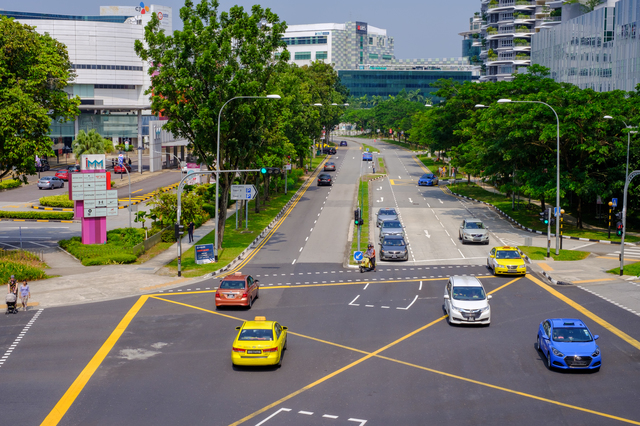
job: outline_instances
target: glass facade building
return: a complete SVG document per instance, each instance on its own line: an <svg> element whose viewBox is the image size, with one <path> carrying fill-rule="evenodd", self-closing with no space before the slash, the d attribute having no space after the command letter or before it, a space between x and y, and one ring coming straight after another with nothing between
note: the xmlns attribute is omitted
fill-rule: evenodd
<svg viewBox="0 0 640 426"><path fill-rule="evenodd" d="M636 0L622 0L615 2L609 2L591 12L563 21L561 25L542 31L532 38L532 62L551 69L551 77L557 81L571 83L583 89L589 88L599 92L617 90L633 91L640 82L640 39L637 29L640 22L640 3Z"/></svg>

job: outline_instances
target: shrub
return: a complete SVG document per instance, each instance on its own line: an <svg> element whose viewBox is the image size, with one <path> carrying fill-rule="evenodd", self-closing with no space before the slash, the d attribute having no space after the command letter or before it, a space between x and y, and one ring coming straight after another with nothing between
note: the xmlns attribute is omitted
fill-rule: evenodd
<svg viewBox="0 0 640 426"><path fill-rule="evenodd" d="M202 205L202 209L208 213L210 217L214 217L215 215L215 205L205 203L205 204Z"/></svg>
<svg viewBox="0 0 640 426"><path fill-rule="evenodd" d="M112 245L116 245L122 247L132 247L144 241L145 234L143 229L135 228L119 228L107 232L107 244Z"/></svg>
<svg viewBox="0 0 640 426"><path fill-rule="evenodd" d="M68 193L64 194L49 196L41 197L39 200L40 205L50 207L73 208L75 203L69 199Z"/></svg>
<svg viewBox="0 0 640 426"><path fill-rule="evenodd" d="M74 213L72 212L48 212L26 211L0 211L0 217L3 218L26 219L40 219L63 220L72 220Z"/></svg>
<svg viewBox="0 0 640 426"><path fill-rule="evenodd" d="M121 254L115 254L108 256L104 256L92 258L85 259L81 262L85 266L89 266L111 264L126 264L135 262L137 260L137 256L132 254L123 253Z"/></svg>
<svg viewBox="0 0 640 426"><path fill-rule="evenodd" d="M14 179L6 179L8 180L0 181L0 190L7 189L15 188L21 186L22 182L20 180Z"/></svg>
<svg viewBox="0 0 640 426"><path fill-rule="evenodd" d="M176 242L174 230L172 229L168 229L170 230L163 231L161 238L162 242Z"/></svg>
<svg viewBox="0 0 640 426"><path fill-rule="evenodd" d="M32 280L49 278L42 269L16 261L0 259L0 282L5 283L9 281L11 275L15 275L16 279L20 281L25 280L29 281Z"/></svg>

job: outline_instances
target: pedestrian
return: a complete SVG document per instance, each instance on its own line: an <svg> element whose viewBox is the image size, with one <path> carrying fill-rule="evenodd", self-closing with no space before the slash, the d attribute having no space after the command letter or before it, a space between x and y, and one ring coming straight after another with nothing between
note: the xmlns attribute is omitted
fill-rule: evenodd
<svg viewBox="0 0 640 426"><path fill-rule="evenodd" d="M115 159L113 158L111 158L112 166L113 169L115 166Z"/></svg>
<svg viewBox="0 0 640 426"><path fill-rule="evenodd" d="M26 280L24 280L22 285L20 288L20 295L22 303L23 311L27 311L27 308L28 300L30 297L30 289L28 284Z"/></svg>
<svg viewBox="0 0 640 426"><path fill-rule="evenodd" d="M194 241L194 237L193 234L195 225L193 221L191 221L188 225L188 231L189 243L191 243Z"/></svg>
<svg viewBox="0 0 640 426"><path fill-rule="evenodd" d="M17 297L17 280L16 280L14 275L11 275L10 279L8 283L8 293L12 293L16 295Z"/></svg>
<svg viewBox="0 0 640 426"><path fill-rule="evenodd" d="M443 166L443 173L442 173L445 178L446 176L447 169L446 166Z"/></svg>
<svg viewBox="0 0 640 426"><path fill-rule="evenodd" d="M132 162L131 158L129 158L128 161L128 165L131 166Z"/></svg>

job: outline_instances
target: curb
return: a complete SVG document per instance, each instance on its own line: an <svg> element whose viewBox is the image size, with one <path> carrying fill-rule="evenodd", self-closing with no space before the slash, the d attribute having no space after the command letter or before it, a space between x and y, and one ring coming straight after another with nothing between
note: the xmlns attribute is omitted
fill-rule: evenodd
<svg viewBox="0 0 640 426"><path fill-rule="evenodd" d="M301 190L310 188L312 181L311 176L316 173L323 164L326 159L326 157L311 173L307 182L300 187L291 197L289 201L285 204L281 210L275 217L249 245L246 249L242 251L239 255L228 264L220 269L204 275L203 278L212 278L218 275L234 268L239 263L258 246L261 241L269 234L271 230L283 216L288 208L291 206L292 202ZM304 188L308 181L309 185Z"/></svg>
<svg viewBox="0 0 640 426"><path fill-rule="evenodd" d="M547 272L543 271L542 273L544 277L548 279L552 284L557 285L573 285L573 284L569 282L559 281L552 278Z"/></svg>
<svg viewBox="0 0 640 426"><path fill-rule="evenodd" d="M35 209L51 211L73 212L74 210L75 209L69 208L59 208L51 207L35 206L35 205L31 207L34 209Z"/></svg>
<svg viewBox="0 0 640 426"><path fill-rule="evenodd" d="M66 220L44 219L22 219L4 218L0 218L0 221L4 221L25 222L42 222L63 223L78 223L81 221L77 220Z"/></svg>
<svg viewBox="0 0 640 426"><path fill-rule="evenodd" d="M445 186L444 188L452 195L487 205L497 211L503 216L510 221L519 227L529 232L534 233L541 235L547 235L547 233L539 231L526 227L515 220L508 215L503 211L491 204L486 202L475 199L459 194L455 193ZM561 235L561 239L567 239L591 242L620 245L620 242L616 242L607 240L600 240L569 236L565 235ZM631 243L625 242L625 245L634 246L638 245L635 243ZM555 234L552 233L551 236L555 238Z"/></svg>
<svg viewBox="0 0 640 426"><path fill-rule="evenodd" d="M179 184L179 183L180 182L176 183L152 192L139 199L134 201L132 200L131 204L129 205L136 205L144 202L152 198L156 195L161 192L166 192L176 188ZM127 204L122 206L118 206L118 209L124 209L130 206Z"/></svg>

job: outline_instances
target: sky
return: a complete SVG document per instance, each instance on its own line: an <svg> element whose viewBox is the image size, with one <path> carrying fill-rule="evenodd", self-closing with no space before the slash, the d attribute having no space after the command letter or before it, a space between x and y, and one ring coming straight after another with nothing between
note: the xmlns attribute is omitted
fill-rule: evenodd
<svg viewBox="0 0 640 426"><path fill-rule="evenodd" d="M233 5L240 5L249 11L252 5L257 4L270 9L289 25L320 23L343 23L349 21L361 21L375 27L386 29L388 36L394 37L395 55L397 59L461 57L462 53L462 38L458 33L468 30L470 17L480 9L481 0L350 0L323 0L319 1L299 0L220 0L219 11L228 11ZM99 15L100 6L137 6L141 0L64 0L60 1L42 0L0 0L0 9L16 11L78 15ZM182 29L182 24L179 19L179 10L184 4L184 0L160 0L147 3L173 7L173 29ZM197 4L201 0L193 0Z"/></svg>

